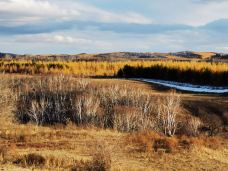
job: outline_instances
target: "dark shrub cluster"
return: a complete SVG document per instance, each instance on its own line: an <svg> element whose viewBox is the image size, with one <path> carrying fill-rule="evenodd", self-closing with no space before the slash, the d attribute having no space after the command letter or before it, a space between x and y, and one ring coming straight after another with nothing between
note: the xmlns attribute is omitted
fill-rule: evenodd
<svg viewBox="0 0 228 171"><path fill-rule="evenodd" d="M45 165L46 159L42 156L38 154L32 153L31 154L27 154L15 160L13 163L16 164L24 166L34 166L38 167L43 166Z"/></svg>
<svg viewBox="0 0 228 171"><path fill-rule="evenodd" d="M110 157L106 156L105 156L102 154L97 154L95 157L94 155L91 161L79 161L69 170L72 171L109 171L111 168L111 162Z"/></svg>

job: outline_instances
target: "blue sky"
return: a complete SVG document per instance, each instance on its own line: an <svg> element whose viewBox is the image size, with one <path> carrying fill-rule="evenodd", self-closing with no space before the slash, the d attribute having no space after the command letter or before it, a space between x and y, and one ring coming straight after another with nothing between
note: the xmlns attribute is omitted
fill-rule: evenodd
<svg viewBox="0 0 228 171"><path fill-rule="evenodd" d="M8 52L24 54L33 53L33 54L54 53L64 54L109 52L120 51L147 52L169 52L189 50L200 51L215 51L228 53L228 0L0 0L0 52Z"/></svg>

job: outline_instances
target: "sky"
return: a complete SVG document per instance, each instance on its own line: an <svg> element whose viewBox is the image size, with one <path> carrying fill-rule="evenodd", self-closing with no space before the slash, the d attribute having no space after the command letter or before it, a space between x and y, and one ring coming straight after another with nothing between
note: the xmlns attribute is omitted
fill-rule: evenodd
<svg viewBox="0 0 228 171"><path fill-rule="evenodd" d="M0 0L0 52L6 52L22 54L66 54L89 53L120 52L120 51L143 52L166 52L189 51L200 51L221 52L228 53L228 0Z"/></svg>

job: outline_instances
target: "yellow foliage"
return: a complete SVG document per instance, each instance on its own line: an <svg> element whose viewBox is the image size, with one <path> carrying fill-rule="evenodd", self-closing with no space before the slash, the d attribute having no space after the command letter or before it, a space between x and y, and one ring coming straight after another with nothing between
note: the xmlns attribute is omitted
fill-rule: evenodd
<svg viewBox="0 0 228 171"><path fill-rule="evenodd" d="M113 76L122 68L126 65L135 67L139 66L148 67L157 65L159 66L177 69L184 71L190 69L197 71L202 71L206 69L213 72L213 73L226 72L228 71L228 63L215 63L191 61L154 61L142 60L132 61L117 61L113 62L103 61L92 61L86 62L88 61L68 62L48 62L40 61L36 62L28 61L20 61L0 62L0 72L13 73L36 74L43 74L60 73L71 74L79 76Z"/></svg>

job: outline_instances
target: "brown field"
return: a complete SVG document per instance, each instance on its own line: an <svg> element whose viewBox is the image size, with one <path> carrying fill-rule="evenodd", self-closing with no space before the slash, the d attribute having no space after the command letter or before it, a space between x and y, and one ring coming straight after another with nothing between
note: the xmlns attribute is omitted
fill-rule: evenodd
<svg viewBox="0 0 228 171"><path fill-rule="evenodd" d="M228 134L227 125L228 97L224 96L178 92L181 96L181 101L180 122L184 123L184 119L194 116L206 122L210 122L210 126L216 129L221 129L212 136L208 136L206 131L201 131L198 136L190 136L182 134L177 131L176 136L168 137L161 133L152 131L132 132L123 132L108 128L105 129L89 125L85 126L78 126L71 122L64 124L57 124L49 126L38 126L33 123L21 124L15 120L14 115L16 108L16 102L14 92L8 87L3 85L4 80L14 77L15 80L24 78L28 79L34 76L6 75L1 75L0 78L2 82L0 86L1 90L0 97L0 117L1 121L0 128L0 170L79 170L80 166L86 170L100 170L96 167L103 164L107 170L132 171L145 170L218 170L225 171L228 167ZM112 79L92 79L90 84L94 87L101 85L109 86L116 85L122 86L126 85L132 89L139 90L145 92L150 96L155 97L166 97L169 93L169 89L135 81Z"/></svg>

